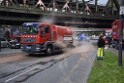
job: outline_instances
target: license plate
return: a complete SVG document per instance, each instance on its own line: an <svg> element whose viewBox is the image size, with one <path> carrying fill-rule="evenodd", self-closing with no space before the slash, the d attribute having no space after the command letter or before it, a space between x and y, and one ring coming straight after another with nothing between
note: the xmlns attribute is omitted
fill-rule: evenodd
<svg viewBox="0 0 124 83"><path fill-rule="evenodd" d="M27 47L27 49L31 49L31 47Z"/></svg>

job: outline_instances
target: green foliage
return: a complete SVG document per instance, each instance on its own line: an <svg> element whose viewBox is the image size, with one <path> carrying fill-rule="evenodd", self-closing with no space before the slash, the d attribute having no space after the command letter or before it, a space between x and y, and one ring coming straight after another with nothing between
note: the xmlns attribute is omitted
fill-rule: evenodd
<svg viewBox="0 0 124 83"><path fill-rule="evenodd" d="M104 60L98 60L96 59L93 67L89 76L88 81L87 83L124 83L124 78L123 80L124 76L124 66L119 67L118 64L118 59L117 55L111 52L108 51L105 53ZM124 63L124 60L123 61Z"/></svg>

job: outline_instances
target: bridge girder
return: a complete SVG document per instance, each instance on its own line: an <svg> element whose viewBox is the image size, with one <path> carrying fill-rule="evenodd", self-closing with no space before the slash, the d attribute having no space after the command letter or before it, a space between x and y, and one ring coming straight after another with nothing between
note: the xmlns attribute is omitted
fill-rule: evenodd
<svg viewBox="0 0 124 83"><path fill-rule="evenodd" d="M109 3L114 4L115 4L115 5L117 8L117 12L119 11L119 7L118 0L109 0L107 5L106 4L106 8L105 6L101 6L97 4L97 1L99 0L95 0L95 4L94 5L89 3L94 0L87 0L89 1L81 0L80 1L78 0L42 0L42 2L44 5L45 6L41 5L41 6L45 7L45 9L53 7L52 8L53 12L56 8L58 12L59 11L61 10L61 12L63 11L70 12L70 11L78 13L81 12L87 13L85 11L85 9L88 5L89 9L93 12L89 12L92 13L92 14L97 12L97 13L101 12L99 13L104 13L105 11L105 13L110 14L106 12L108 12L109 11L108 8L110 8L109 6L108 5ZM31 7L36 5L37 3L37 1L35 0L10 0L9 5L15 5L13 6L23 4L21 5L25 6L27 5ZM65 5L67 1L69 1L69 3L67 5L69 9L69 11L63 10L63 6ZM1 4L6 5L5 0L3 0L3 3ZM111 7L112 7L114 6L111 5ZM110 9L114 9L112 8ZM111 10L112 11L114 10Z"/></svg>
<svg viewBox="0 0 124 83"><path fill-rule="evenodd" d="M103 12L105 12L107 14L114 14L114 12L117 12L119 15L119 6L120 8L119 0L108 0L108 1L104 9L103 8Z"/></svg>
<svg viewBox="0 0 124 83"><path fill-rule="evenodd" d="M61 0L60 1L54 0L49 0L49 2L48 4L46 0L44 0L43 4L44 4L46 8L42 9L43 8L36 8L35 5L38 2L34 2L29 4L29 2L27 3L20 2L19 0L14 0L13 4L16 4L14 3L15 1L19 4L18 5L14 5L8 6L4 5L0 6L0 20L4 20L4 23L8 21L9 21L8 23L12 21L16 21L16 20L21 22L30 21L37 21L40 17L49 16L55 17L58 18L59 22L57 23L64 23L68 25L79 24L82 26L83 26L83 24L87 26L88 24L92 26L93 25L97 26L98 25L104 27L105 27L104 25L108 23L107 20L111 23L114 19L118 18L118 17L110 15L106 16L103 12L105 6L101 6L97 4L97 0L95 0L95 5L91 4L88 3L93 0L86 1L82 0L82 3L79 3L78 0L75 1L77 2L70 2L67 4L66 4L68 0L64 2L60 2ZM69 11L64 12L60 11L63 7L65 4L70 7L71 10ZM52 6L52 11L47 10L47 8L51 8ZM57 11L53 10L55 9L58 8L58 10ZM85 12L88 10L90 10L90 12ZM61 22L60 19L63 19ZM108 24L109 27L111 25L109 24ZM92 21L96 21L95 23ZM101 22L101 23L97 23L97 22ZM86 11L83 10L87 9L86 10ZM102 22L104 24L101 24ZM28 0L31 1L33 0ZM21 3L21 7L20 5Z"/></svg>

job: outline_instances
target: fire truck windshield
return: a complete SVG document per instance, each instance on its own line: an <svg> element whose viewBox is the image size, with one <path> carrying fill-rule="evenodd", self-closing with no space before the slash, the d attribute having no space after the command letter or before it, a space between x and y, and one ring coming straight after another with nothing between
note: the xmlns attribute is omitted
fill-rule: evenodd
<svg viewBox="0 0 124 83"><path fill-rule="evenodd" d="M38 34L38 27L28 26L24 27L22 27L22 34Z"/></svg>

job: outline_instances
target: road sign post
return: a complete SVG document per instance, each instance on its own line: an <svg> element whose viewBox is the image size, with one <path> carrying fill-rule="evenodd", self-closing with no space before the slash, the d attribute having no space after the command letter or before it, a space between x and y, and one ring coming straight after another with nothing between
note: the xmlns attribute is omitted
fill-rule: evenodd
<svg viewBox="0 0 124 83"><path fill-rule="evenodd" d="M122 66L122 49L123 35L123 22L124 8L124 1L122 0L121 0L120 13L120 31L119 42L119 46L118 59L118 66Z"/></svg>

